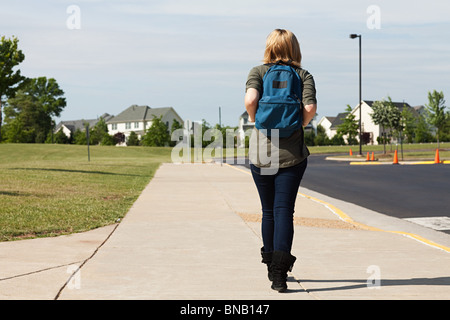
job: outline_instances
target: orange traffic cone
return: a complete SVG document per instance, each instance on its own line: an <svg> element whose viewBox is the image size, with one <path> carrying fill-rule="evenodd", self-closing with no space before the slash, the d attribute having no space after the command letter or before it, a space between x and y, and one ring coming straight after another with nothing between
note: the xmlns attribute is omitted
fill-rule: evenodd
<svg viewBox="0 0 450 320"><path fill-rule="evenodd" d="M371 161L375 161L374 152L372 152Z"/></svg>
<svg viewBox="0 0 450 320"><path fill-rule="evenodd" d="M352 156L353 156L353 153L351 148L350 147L349 155Z"/></svg>
<svg viewBox="0 0 450 320"><path fill-rule="evenodd" d="M366 161L370 161L369 151L368 153L367 151L367 154Z"/></svg>
<svg viewBox="0 0 450 320"><path fill-rule="evenodd" d="M435 158L434 162L435 164L439 164L440 162L439 153L439 149L436 149Z"/></svg>
<svg viewBox="0 0 450 320"><path fill-rule="evenodd" d="M398 159L398 154L396 149L395 152L394 157L393 164L399 164Z"/></svg>

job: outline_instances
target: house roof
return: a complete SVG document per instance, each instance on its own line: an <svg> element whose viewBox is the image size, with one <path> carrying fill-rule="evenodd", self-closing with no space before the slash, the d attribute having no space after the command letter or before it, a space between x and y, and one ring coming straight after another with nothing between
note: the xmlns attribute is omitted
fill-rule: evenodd
<svg viewBox="0 0 450 320"><path fill-rule="evenodd" d="M408 103L404 102L392 102L394 105L395 106L401 111L405 108L404 107L408 108L412 108L411 107ZM367 100L363 100L365 103L371 107L375 101Z"/></svg>
<svg viewBox="0 0 450 320"><path fill-rule="evenodd" d="M408 103L404 102L392 102L394 106L396 106L402 113L403 109L406 109L408 110L416 117L420 115L420 111L416 108L418 107L411 107ZM363 102L372 108L372 106L375 101L367 100L363 100ZM354 113L358 110L359 105L352 110L352 113Z"/></svg>
<svg viewBox="0 0 450 320"><path fill-rule="evenodd" d="M107 113L105 113L96 119L87 119L75 120L63 121L59 122L55 128L54 132L57 132L63 125L72 132L74 132L78 129L82 130L81 131L85 130L85 125L89 123L89 127L92 127L96 125L99 120L103 118L106 122L110 120L113 116Z"/></svg>
<svg viewBox="0 0 450 320"><path fill-rule="evenodd" d="M181 119L172 107L167 107L151 108L148 106L144 106L132 105L126 109L116 116L108 121L106 123L130 122L137 121L151 121L155 117L165 116L164 115L171 110Z"/></svg>
<svg viewBox="0 0 450 320"><path fill-rule="evenodd" d="M242 118L248 118L248 113L249 112L245 111L240 115L239 119Z"/></svg>
<svg viewBox="0 0 450 320"><path fill-rule="evenodd" d="M424 106L422 105L418 106L414 106L413 108L417 114L422 115L424 115L426 112L426 110Z"/></svg>
<svg viewBox="0 0 450 320"><path fill-rule="evenodd" d="M340 113L335 117L331 123L330 129L337 129L338 126L342 124L345 118L347 117L348 113L349 112L343 112L345 113Z"/></svg>
<svg viewBox="0 0 450 320"><path fill-rule="evenodd" d="M319 121L318 125L319 124L323 123L324 120L328 120L331 124L333 122L336 117L328 116L323 116Z"/></svg>

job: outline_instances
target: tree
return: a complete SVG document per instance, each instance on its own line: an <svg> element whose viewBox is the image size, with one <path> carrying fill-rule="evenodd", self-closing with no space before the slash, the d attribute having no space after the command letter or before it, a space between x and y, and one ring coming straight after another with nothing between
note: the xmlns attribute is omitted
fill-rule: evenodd
<svg viewBox="0 0 450 320"><path fill-rule="evenodd" d="M450 116L447 116L447 119L441 132L440 133L440 140L443 141L450 141Z"/></svg>
<svg viewBox="0 0 450 320"><path fill-rule="evenodd" d="M171 136L173 132L178 129L182 129L183 127L183 125L175 119L173 119L171 130ZM171 139L170 144L170 146L174 147L178 142L179 141L172 141Z"/></svg>
<svg viewBox="0 0 450 320"><path fill-rule="evenodd" d="M346 144L344 139L342 135L338 134L336 134L329 140L331 145L344 145ZM356 139L353 141L357 141Z"/></svg>
<svg viewBox="0 0 450 320"><path fill-rule="evenodd" d="M324 128L320 125L317 128L317 136L314 137L314 145L321 146L326 145L330 145L330 141L328 137Z"/></svg>
<svg viewBox="0 0 450 320"><path fill-rule="evenodd" d="M0 43L0 142L2 139L1 133L2 121L2 101L3 97L9 98L14 96L20 85L25 78L21 74L20 70L13 71L13 69L23 61L25 57L21 50L18 49L18 39L15 37L8 39L2 36Z"/></svg>
<svg viewBox="0 0 450 320"><path fill-rule="evenodd" d="M107 125L104 119L100 118L94 127L90 129L89 134L89 141L91 145L115 145L116 139L115 141L114 137L108 134L108 130Z"/></svg>
<svg viewBox="0 0 450 320"><path fill-rule="evenodd" d="M162 116L158 117L154 116L151 127L147 131L143 137L141 143L145 146L163 146L168 145L170 141L170 137L167 126L162 122Z"/></svg>
<svg viewBox="0 0 450 320"><path fill-rule="evenodd" d="M349 145L352 145L357 143L357 139L356 138L358 135L359 124L357 120L355 115L351 113L352 109L350 105L347 105L346 111L348 115L344 118L342 123L338 126L337 131L338 136L342 136L347 135L347 141Z"/></svg>
<svg viewBox="0 0 450 320"><path fill-rule="evenodd" d="M414 142L417 143L421 143L432 142L433 138L430 132L429 126L423 116L419 116L414 132Z"/></svg>
<svg viewBox="0 0 450 320"><path fill-rule="evenodd" d="M417 122L418 120L409 109L405 108L404 108L401 113L401 119L402 125L404 129L404 133L406 136L408 143L412 143L414 140L414 134L417 127Z"/></svg>
<svg viewBox="0 0 450 320"><path fill-rule="evenodd" d="M183 127L183 125L175 119L174 118L172 122L171 132L172 134L175 130L179 129L182 129Z"/></svg>
<svg viewBox="0 0 450 320"><path fill-rule="evenodd" d="M86 133L85 130L83 131L78 128L74 133L73 138L73 143L79 145L86 145L87 143ZM83 126L86 128L86 125Z"/></svg>
<svg viewBox="0 0 450 320"><path fill-rule="evenodd" d="M55 143L60 144L69 144L70 142L70 137L69 139L63 131L64 130L60 130L55 134L54 139Z"/></svg>
<svg viewBox="0 0 450 320"><path fill-rule="evenodd" d="M126 139L125 134L121 132L118 132L113 136L115 144L120 144L124 143ZM129 135L131 136L131 135L133 132Z"/></svg>
<svg viewBox="0 0 450 320"><path fill-rule="evenodd" d="M107 125L103 118L100 118L99 120L93 128L90 128L89 135L90 145L96 145L101 144L103 139L105 135L108 135L108 130Z"/></svg>
<svg viewBox="0 0 450 320"><path fill-rule="evenodd" d="M104 134L101 141L100 142L101 145L109 146L113 146L117 143L115 143L115 138L107 133L105 134Z"/></svg>
<svg viewBox="0 0 450 320"><path fill-rule="evenodd" d="M436 128L436 136L438 144L439 149L439 139L440 133L444 128L449 114L445 112L446 107L445 105L444 95L442 91L440 93L433 89L433 92L428 92L428 97L429 103L426 105L427 109L427 119L428 123Z"/></svg>
<svg viewBox="0 0 450 320"><path fill-rule="evenodd" d="M373 112L371 115L374 124L381 125L384 137L383 140L384 149L384 153L386 153L386 140L385 136L386 132L385 131L386 129L395 130L400 130L401 120L401 114L398 108L394 104L388 95L388 100L375 101L372 105Z"/></svg>
<svg viewBox="0 0 450 320"><path fill-rule="evenodd" d="M47 79L45 76L40 78L28 79L21 84L21 89L18 90L14 97L8 99L8 103L4 109L5 113L5 123L4 132L5 136L9 142L37 143L43 143L53 128L52 116L59 116L66 104L65 99L62 97L64 93L59 87L55 79ZM16 132L18 128L24 132Z"/></svg>
<svg viewBox="0 0 450 320"><path fill-rule="evenodd" d="M309 130L304 133L304 137L305 143L307 146L313 146L315 145L314 142L316 136L314 130Z"/></svg>
<svg viewBox="0 0 450 320"><path fill-rule="evenodd" d="M202 119L201 127L200 125L199 127L198 123L193 123L193 135L191 135L191 146L197 146L204 148L208 146L211 142L211 141L204 140L203 137L205 133L207 130L211 129L211 125L204 119ZM196 132L199 131L201 132Z"/></svg>
<svg viewBox="0 0 450 320"><path fill-rule="evenodd" d="M217 138L218 140L221 136L222 137L222 141L221 142L217 141L219 143L221 143L224 148L231 147L232 145L233 149L237 144L237 138L236 131L238 127L225 126L221 126L218 124L216 124L213 129L217 130L217 133L213 132L212 131L212 136L210 140L208 141L209 140L204 141L204 143L203 147L207 146L211 143L215 143ZM205 127L203 133L202 131L204 137L205 132L207 127Z"/></svg>
<svg viewBox="0 0 450 320"><path fill-rule="evenodd" d="M127 141L127 146L138 146L139 144L139 139L137 135L134 131L131 131Z"/></svg>
<svg viewBox="0 0 450 320"><path fill-rule="evenodd" d="M64 91L60 88L58 84L54 78L39 77L32 79L27 79L24 84L25 86L25 90L30 96L34 97L38 104L43 108L45 113L51 116L59 117L66 105L66 99L62 96L64 96Z"/></svg>
<svg viewBox="0 0 450 320"><path fill-rule="evenodd" d="M43 115L32 100L32 98L20 90L13 98L8 99L8 105L4 108L5 118L5 122L2 129L4 134L4 140L13 143L32 143L36 142L36 133L40 127L36 124Z"/></svg>

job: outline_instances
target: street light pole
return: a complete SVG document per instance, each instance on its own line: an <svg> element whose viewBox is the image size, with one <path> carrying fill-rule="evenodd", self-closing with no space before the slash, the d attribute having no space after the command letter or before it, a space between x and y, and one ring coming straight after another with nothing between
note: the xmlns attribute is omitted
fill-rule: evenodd
<svg viewBox="0 0 450 320"><path fill-rule="evenodd" d="M350 38L353 39L358 37L359 39L359 155L362 156L362 132L361 117L362 111L361 113L362 105L362 60L361 55L362 57L361 47L362 47L361 43L361 39L362 37L360 33L360 35L354 34L350 34Z"/></svg>

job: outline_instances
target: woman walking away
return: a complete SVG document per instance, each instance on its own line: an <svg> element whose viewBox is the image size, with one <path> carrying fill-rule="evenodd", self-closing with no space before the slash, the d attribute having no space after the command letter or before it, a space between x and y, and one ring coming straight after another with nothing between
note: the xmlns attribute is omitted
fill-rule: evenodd
<svg viewBox="0 0 450 320"><path fill-rule="evenodd" d="M294 34L288 30L276 29L267 36L263 64L251 69L246 84L245 105L250 121L255 123L250 142L249 155L252 175L260 198L262 209L262 224L261 228L263 243L261 250L262 262L267 265L269 279L272 283L271 288L284 293L287 289L286 279L288 271L291 271L296 258L291 253L294 232L293 219L295 202L299 186L307 165L308 150L304 142L304 134L303 129L314 117L317 107L315 83L312 75L301 67L301 53L299 44ZM267 170L275 166L276 170ZM271 162L266 161L270 158Z"/></svg>

